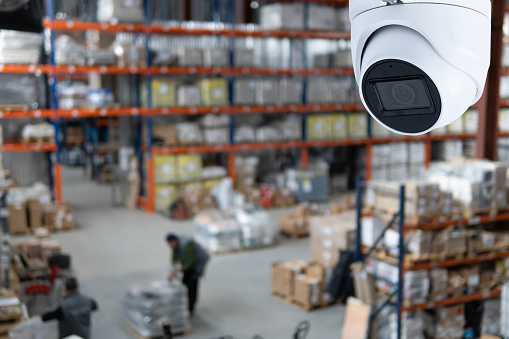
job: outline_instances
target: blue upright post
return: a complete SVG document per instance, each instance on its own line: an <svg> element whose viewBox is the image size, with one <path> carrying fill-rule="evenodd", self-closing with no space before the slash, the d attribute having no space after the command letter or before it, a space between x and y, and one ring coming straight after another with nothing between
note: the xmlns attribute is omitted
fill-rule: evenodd
<svg viewBox="0 0 509 339"><path fill-rule="evenodd" d="M397 327L398 329L397 338L401 339L402 325L402 312L403 298L404 276L404 262L405 248L404 235L405 205L405 187L402 185L399 192L400 198L399 223L398 222L399 238L399 255L398 266L399 278L398 282L397 305Z"/></svg>
<svg viewBox="0 0 509 339"><path fill-rule="evenodd" d="M363 177L359 174L356 178L356 195L357 193L356 201L356 220L357 224L356 231L356 241L355 260L356 262L361 261L361 244L362 224L361 220L362 216L362 204L363 182Z"/></svg>
<svg viewBox="0 0 509 339"><path fill-rule="evenodd" d="M228 21L233 27L235 24L235 5L234 0L230 0L228 6L229 6L228 11ZM235 80L234 75L229 77L228 81L229 87L229 100L230 106L234 106L234 82ZM235 38L230 36L229 41L229 47L230 63L231 67L234 67ZM234 145L234 138L236 122L235 115L231 114L230 117L230 143Z"/></svg>
<svg viewBox="0 0 509 339"><path fill-rule="evenodd" d="M54 115L52 120L55 130L55 140L57 147L55 155L55 159L53 159L54 164L49 163L56 173L50 170L50 177L49 179L55 200L60 201L62 200L61 184L61 164L60 162L62 146L60 138L60 126L58 118L58 107L57 84L56 70L55 53L55 36L54 25L55 13L54 0L46 0L47 14L51 22L50 35L50 63L52 70L49 80L51 95L51 107L54 111Z"/></svg>

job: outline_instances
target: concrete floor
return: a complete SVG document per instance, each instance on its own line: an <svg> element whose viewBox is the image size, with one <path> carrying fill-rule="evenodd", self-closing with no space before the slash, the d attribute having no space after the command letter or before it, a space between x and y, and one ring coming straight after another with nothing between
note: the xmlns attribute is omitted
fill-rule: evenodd
<svg viewBox="0 0 509 339"><path fill-rule="evenodd" d="M64 196L72 202L78 227L74 232L55 234L54 238L60 241L64 251L72 255L73 265L81 282L83 292L92 296L98 301L101 310L94 316L93 339L116 339L131 338L130 334L121 326L121 300L125 292L132 283L154 279L166 279L170 254L163 237L168 231L192 235L194 228L192 222L174 222L158 215L149 215L143 212L111 207L109 187L92 183L84 178L80 169L64 169ZM187 338L208 339L226 335L231 335L238 339L251 339L256 333L267 339L279 339L290 338L296 324L302 320L310 320L311 326L310 339L331 339L340 337L340 329L343 321L344 307L338 306L307 313L272 297L270 293L270 263L280 260L309 259L309 239L299 241L282 240L276 247L250 252L224 255L213 257L208 267L206 277L202 280L200 300L192 324L192 334ZM273 211L274 223L283 211Z"/></svg>

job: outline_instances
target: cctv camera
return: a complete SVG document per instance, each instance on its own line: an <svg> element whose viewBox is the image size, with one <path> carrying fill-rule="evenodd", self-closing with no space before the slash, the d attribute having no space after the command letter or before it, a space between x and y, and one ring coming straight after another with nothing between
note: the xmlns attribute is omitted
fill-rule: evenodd
<svg viewBox="0 0 509 339"><path fill-rule="evenodd" d="M487 0L350 0L350 18L352 26L352 35L351 40L354 70L363 103L375 120L394 132L407 135L419 135L449 124L461 116L468 108L479 100L483 92L490 61L491 11L491 2Z"/></svg>

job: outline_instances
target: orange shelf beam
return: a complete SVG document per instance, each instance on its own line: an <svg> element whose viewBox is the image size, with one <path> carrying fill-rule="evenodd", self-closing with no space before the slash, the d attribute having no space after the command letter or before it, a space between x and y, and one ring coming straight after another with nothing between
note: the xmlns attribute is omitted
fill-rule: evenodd
<svg viewBox="0 0 509 339"><path fill-rule="evenodd" d="M51 72L51 66L47 65L28 65L6 64L0 64L0 73L47 73Z"/></svg>
<svg viewBox="0 0 509 339"><path fill-rule="evenodd" d="M407 307L402 310L405 312L412 312L420 310L433 309L439 307L465 303L473 301L487 299L497 297L501 295L501 290L497 289L492 291L484 293L476 293L462 296L458 298L451 298L442 300L435 303L429 303L411 306L412 307Z"/></svg>
<svg viewBox="0 0 509 339"><path fill-rule="evenodd" d="M416 226L405 226L405 231L418 230L433 230L446 228L459 225L477 225L487 223L497 222L502 221L509 221L509 212L505 212L493 216L489 215L482 215L473 217L469 219L453 220L449 220L444 222L440 222L434 223L433 222L420 225Z"/></svg>
<svg viewBox="0 0 509 339"><path fill-rule="evenodd" d="M424 263L420 264L416 264L410 267L405 268L406 271L427 270L438 267L444 267L442 268L467 265L497 260L509 257L509 250L504 252L494 254L488 253L479 255L475 257L467 258L460 260L450 259L439 262Z"/></svg>
<svg viewBox="0 0 509 339"><path fill-rule="evenodd" d="M110 117L123 116L134 115L132 116L148 114L149 110L147 108L127 107L123 108L107 108L89 109L85 108L65 110L58 110L58 116L61 118L79 118L102 117Z"/></svg>
<svg viewBox="0 0 509 339"><path fill-rule="evenodd" d="M463 133L459 134L455 134L435 135L430 135L431 140L434 141L448 140L455 139L471 139L476 138L476 134L472 133Z"/></svg>
<svg viewBox="0 0 509 339"><path fill-rule="evenodd" d="M501 107L509 107L509 99L501 99L500 104Z"/></svg>
<svg viewBox="0 0 509 339"><path fill-rule="evenodd" d="M56 72L59 74L89 73L112 74L138 74L147 73L148 68L144 67L128 67L106 66L87 66L65 65L56 65ZM48 72L52 71L50 69Z"/></svg>
<svg viewBox="0 0 509 339"><path fill-rule="evenodd" d="M350 33L344 32L323 32L301 31L258 30L234 29L213 29L156 25L130 24L122 23L116 24L93 22L54 20L53 23L49 20L44 20L44 27L49 28L53 28L57 31L78 31L95 30L109 32L146 32L163 34L186 35L220 35L232 37L265 37L288 38L313 39L313 38L322 39L350 39Z"/></svg>
<svg viewBox="0 0 509 339"><path fill-rule="evenodd" d="M57 149L57 145L54 143L31 144L26 144L11 142L7 142L2 145L2 151L10 153L31 152L55 152Z"/></svg>
<svg viewBox="0 0 509 339"><path fill-rule="evenodd" d="M50 109L39 109L41 110L21 111L1 111L0 109L0 118L3 119L9 119L32 118L53 118L54 116L54 111Z"/></svg>
<svg viewBox="0 0 509 339"><path fill-rule="evenodd" d="M189 146L167 147L153 147L152 152L153 155L170 154L176 154L199 153L215 153L228 152L233 150L232 145L216 145L214 146Z"/></svg>

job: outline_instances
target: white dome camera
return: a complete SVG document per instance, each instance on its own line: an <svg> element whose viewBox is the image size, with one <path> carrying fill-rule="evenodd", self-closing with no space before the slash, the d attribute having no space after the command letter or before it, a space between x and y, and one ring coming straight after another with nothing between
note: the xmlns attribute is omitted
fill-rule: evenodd
<svg viewBox="0 0 509 339"><path fill-rule="evenodd" d="M354 70L363 103L375 120L394 132L407 135L419 135L449 124L461 116L468 108L479 100L483 92L490 61L491 13L491 0L350 0L350 18L352 26L352 35L351 39Z"/></svg>

